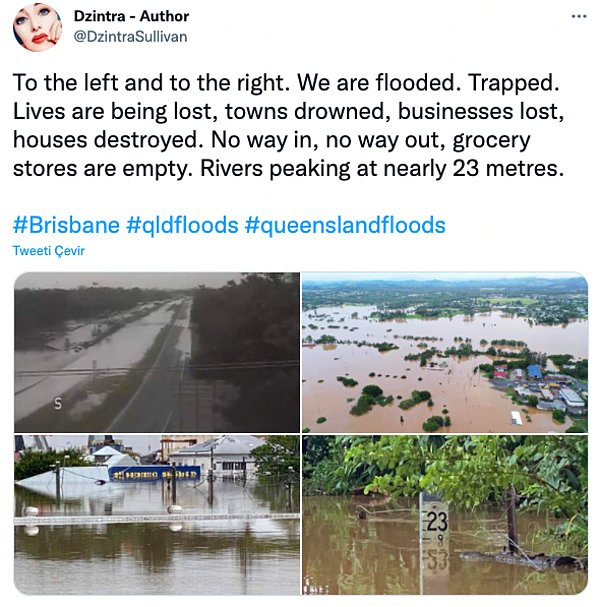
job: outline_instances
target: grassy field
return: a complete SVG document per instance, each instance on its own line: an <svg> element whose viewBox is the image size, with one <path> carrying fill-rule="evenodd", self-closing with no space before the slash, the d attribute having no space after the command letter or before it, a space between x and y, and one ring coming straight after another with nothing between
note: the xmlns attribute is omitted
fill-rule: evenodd
<svg viewBox="0 0 600 607"><path fill-rule="evenodd" d="M481 300L484 302L488 302L493 305L513 304L519 302L520 302L524 305L530 305L536 302L537 300L531 298L525 297L495 297Z"/></svg>

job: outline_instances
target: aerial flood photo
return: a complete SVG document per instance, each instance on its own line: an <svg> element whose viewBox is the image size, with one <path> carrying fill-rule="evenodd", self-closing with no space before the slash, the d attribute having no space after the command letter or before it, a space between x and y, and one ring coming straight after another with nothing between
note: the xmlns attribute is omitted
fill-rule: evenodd
<svg viewBox="0 0 600 607"><path fill-rule="evenodd" d="M15 284L15 368L14 403L16 432L70 432L107 431L132 432L255 432L257 419L263 432L297 432L299 428L299 332L300 299L299 274L139 273L77 273L33 274L23 274Z"/></svg>
<svg viewBox="0 0 600 607"><path fill-rule="evenodd" d="M334 436L309 434L303 437L302 559L303 563L303 593L324 595L443 594L525 595L534 594L576 594L585 589L588 577L588 500L587 435L418 435Z"/></svg>
<svg viewBox="0 0 600 607"><path fill-rule="evenodd" d="M302 299L302 420L303 432L450 433L510 433L587 432L588 376L588 292L586 280L578 274L450 274L307 274L303 274Z"/></svg>
<svg viewBox="0 0 600 607"><path fill-rule="evenodd" d="M298 595L300 590L300 436L260 435L69 435L15 435L14 554L14 578L17 589L26 594L57 594Z"/></svg>

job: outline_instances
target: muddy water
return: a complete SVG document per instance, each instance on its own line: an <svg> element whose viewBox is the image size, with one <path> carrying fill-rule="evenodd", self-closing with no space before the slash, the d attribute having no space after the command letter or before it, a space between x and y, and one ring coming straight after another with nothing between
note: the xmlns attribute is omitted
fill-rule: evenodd
<svg viewBox="0 0 600 607"><path fill-rule="evenodd" d="M579 357L587 357L587 322L581 321L564 326L531 326L524 319L504 316L497 312L449 319L376 322L364 319L375 309L370 307L346 307L338 309L321 308L316 312L323 317L316 318L312 311L303 315L303 336L311 335L314 340L324 334L334 335L338 340L377 342L387 341L399 346L398 350L380 353L375 348L346 344L303 347L302 372L303 426L319 432L421 432L423 422L432 415L444 415L441 410L445 408L452 421L450 432L533 432L564 431L572 423L559 424L552 419L551 413L529 409L531 421L527 421L520 407L513 405L507 396L474 370L479 364L492 362L490 357L482 356L466 359L433 357L437 368L420 367L419 361L405 361L403 356L423 351L416 345L422 341L441 350L451 346L459 346L454 337L471 337L474 348L478 349L480 340L512 339L525 341L531 349L548 353L569 353ZM350 415L348 411L359 397L362 387L370 382L379 385L386 395L394 395L394 402L386 407L375 406L371 412L361 416ZM412 390L427 390L432 394L433 408L422 403L407 411L400 410L397 405L401 399L409 398ZM355 388L344 387L335 377L347 374L359 383ZM519 411L523 420L522 427L512 424L511 411ZM406 335L421 337L438 337L436 341L401 339ZM316 419L325 417L327 421L317 424ZM351 313L357 313L358 319L351 319ZM310 324L317 325L317 329L308 328Z"/></svg>
<svg viewBox="0 0 600 607"><path fill-rule="evenodd" d="M465 551L500 552L505 544L504 514L498 509L473 512L450 512L450 539L446 547L425 554L426 559L422 568L418 526L417 500L403 500L397 503L380 504L364 498L303 497L303 532L303 593L309 594L573 594L585 589L588 574L581 572L560 573L556 571L539 571L521 566L461 559L460 554ZM543 516L520 512L518 518L520 542L525 550L544 552L547 548L540 540L540 532L550 524ZM358 503L377 513L364 520L356 519L355 510Z"/></svg>
<svg viewBox="0 0 600 607"><path fill-rule="evenodd" d="M299 593L300 541L299 520L223 521L189 522L174 527L167 524L126 524L59 527L15 528L15 583L20 591L30 594L295 594ZM171 499L166 485L161 483L127 484L109 483L103 487L91 486L77 497L56 504L51 497L16 488L15 511L19 516L27 505L37 505L43 514L85 514L164 513ZM248 482L244 487L237 483L218 481L215 486L213 503L209 505L206 485L197 486L191 483L178 483L178 502L186 512L211 513L231 513L242 512L263 513L287 511L287 491L271 483ZM293 509L298 509L298 496L294 495Z"/></svg>
<svg viewBox="0 0 600 607"><path fill-rule="evenodd" d="M98 369L130 368L143 357L145 353L152 345L161 329L173 319L172 301L138 320L127 324L121 329L89 348L78 353L71 350L66 352L30 351L19 351L15 353L15 417L16 421L35 411L66 391L89 380L89 375L76 374L76 370L91 370L94 366ZM26 371L40 372L34 376L18 374ZM76 343L76 339L72 338L71 342ZM52 373L61 370L61 374ZM76 329L81 332L82 328Z"/></svg>
<svg viewBox="0 0 600 607"><path fill-rule="evenodd" d="M480 339L485 339L489 342L495 339L508 339L525 341L531 350L544 352L548 354L561 354L568 353L579 358L586 358L588 354L588 322L581 320L572 322L567 325L532 325L525 318L505 315L498 311L482 314L477 314L472 317L456 316L451 318L394 320L383 322L365 319L377 308L370 306L345 306L338 308L317 308L316 313L321 318L315 319L315 310L305 311L302 318L303 334L317 337L324 333L335 335L339 339L344 339L374 341L390 341L394 335L433 336L440 338L445 345L454 345L453 337L471 338L478 348ZM341 325L341 329L330 329L327 325ZM317 325L318 330L307 328L309 324ZM357 319L350 318L353 313L358 315Z"/></svg>

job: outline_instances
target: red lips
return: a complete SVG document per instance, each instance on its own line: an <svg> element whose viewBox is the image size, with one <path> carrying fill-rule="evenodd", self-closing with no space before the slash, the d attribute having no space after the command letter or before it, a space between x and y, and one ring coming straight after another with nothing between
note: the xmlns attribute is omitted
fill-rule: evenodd
<svg viewBox="0 0 600 607"><path fill-rule="evenodd" d="M43 33L36 35L32 37L31 41L35 44L40 44L46 40L47 40L48 36L47 34Z"/></svg>

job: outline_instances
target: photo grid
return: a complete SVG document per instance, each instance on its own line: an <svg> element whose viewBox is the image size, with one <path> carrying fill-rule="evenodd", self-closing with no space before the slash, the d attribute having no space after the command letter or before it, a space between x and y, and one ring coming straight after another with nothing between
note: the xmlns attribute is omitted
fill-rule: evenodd
<svg viewBox="0 0 600 607"><path fill-rule="evenodd" d="M560 273L29 273L15 283L14 471L15 585L24 594L278 595L577 594L587 586L587 533L588 287L582 275Z"/></svg>

